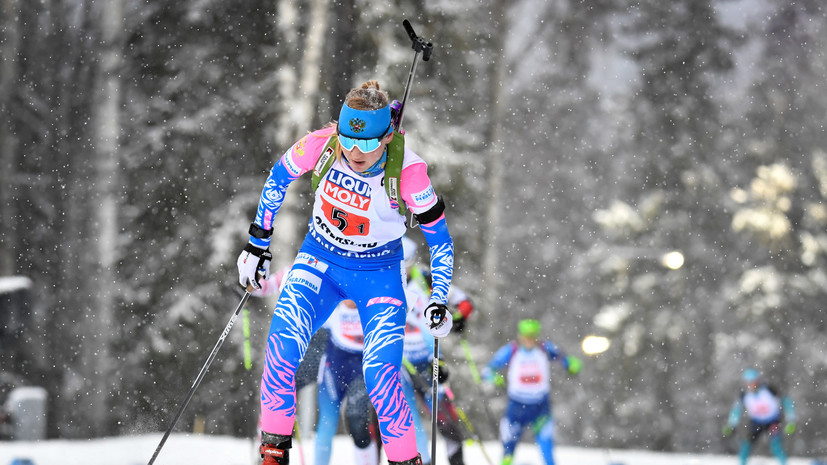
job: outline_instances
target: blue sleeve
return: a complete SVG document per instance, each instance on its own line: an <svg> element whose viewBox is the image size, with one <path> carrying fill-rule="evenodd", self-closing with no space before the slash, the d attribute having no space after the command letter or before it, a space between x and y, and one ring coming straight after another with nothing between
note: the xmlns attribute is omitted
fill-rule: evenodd
<svg viewBox="0 0 827 465"><path fill-rule="evenodd" d="M785 395L782 399L782 403L785 420L788 422L795 422L795 418L796 418L795 414L794 405L792 399Z"/></svg>
<svg viewBox="0 0 827 465"><path fill-rule="evenodd" d="M265 230L269 230L273 228L273 222L284 200L287 189L292 181L296 179L285 167L283 161L283 156L272 168L263 188L259 202L255 220L255 224ZM270 238L261 239L250 236L250 243L257 246L264 248L268 247L270 243Z"/></svg>
<svg viewBox="0 0 827 465"><path fill-rule="evenodd" d="M743 406L743 402L740 396L737 401L733 405L730 411L728 419L728 426L735 427L739 422L742 414Z"/></svg>
<svg viewBox="0 0 827 465"><path fill-rule="evenodd" d="M437 220L427 225L420 226L429 247L430 257L430 269L432 277L432 288L430 300L437 303L447 304L447 297L451 285L454 257L454 251L453 242L448 229L444 215Z"/></svg>
<svg viewBox="0 0 827 465"><path fill-rule="evenodd" d="M541 345L543 349L546 353L550 360L556 360L562 354L556 345L549 341L543 341ZM563 358L564 367L567 368L565 361L565 358Z"/></svg>
<svg viewBox="0 0 827 465"><path fill-rule="evenodd" d="M494 355L487 365L485 369L487 379L493 377L494 374L499 371L507 365L513 353L513 349L512 344L509 343L500 348Z"/></svg>

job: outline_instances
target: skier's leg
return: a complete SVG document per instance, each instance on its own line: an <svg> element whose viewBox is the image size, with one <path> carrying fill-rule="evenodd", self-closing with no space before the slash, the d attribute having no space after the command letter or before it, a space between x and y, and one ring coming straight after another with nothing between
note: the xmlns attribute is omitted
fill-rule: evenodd
<svg viewBox="0 0 827 465"><path fill-rule="evenodd" d="M508 408L505 414L501 420L500 425L500 437L503 448L503 458L501 464L504 465L510 465L513 460L513 456L518 442L522 433L523 425L514 419L509 417Z"/></svg>
<svg viewBox="0 0 827 465"><path fill-rule="evenodd" d="M439 405L438 426L440 433L445 440L449 465L464 465L464 461L462 443L464 439L462 426L461 425L453 403L442 389L439 395Z"/></svg>
<svg viewBox="0 0 827 465"><path fill-rule="evenodd" d="M329 465L334 435L338 427L339 415L341 400L335 388L335 377L328 366L324 366L320 379L317 402L318 406L318 416L314 449L314 461L315 465Z"/></svg>
<svg viewBox="0 0 827 465"><path fill-rule="evenodd" d="M538 446L543 456L546 465L554 465L553 451L554 443L554 422L550 415L543 415L533 423L533 430L535 434Z"/></svg>
<svg viewBox="0 0 827 465"><path fill-rule="evenodd" d="M365 448L354 447L354 456L356 464L371 465L378 465L379 461L378 452L378 446L376 440L371 440Z"/></svg>
<svg viewBox="0 0 827 465"><path fill-rule="evenodd" d="M365 337L362 364L362 369L368 393L378 417L383 442L389 462L404 462L418 458L412 414L403 392L400 377L406 316L406 307L403 286L401 264L376 271L354 271L353 283L371 283L370 286L346 286L345 290L349 297L357 303Z"/></svg>
<svg viewBox="0 0 827 465"><path fill-rule="evenodd" d="M359 373L359 377L354 378L347 387L345 416L348 428L354 442L355 464L378 465L378 456L377 443L371 435L370 424L374 417L371 404L367 392L364 380Z"/></svg>
<svg viewBox="0 0 827 465"><path fill-rule="evenodd" d="M417 406L416 395L412 381L410 377L412 375L403 369L402 380L402 387L405 398L411 410L415 432L417 449L421 452L423 464L431 464L429 441L428 436L423 426L421 415Z"/></svg>
<svg viewBox="0 0 827 465"><path fill-rule="evenodd" d="M286 279L286 284L275 308L268 336L261 385L261 422L264 463L289 464L288 452L295 419L296 405L295 376L297 368L312 335L329 316L341 297L333 284L308 287L308 282L321 284L327 277L311 267L295 264Z"/></svg>
<svg viewBox="0 0 827 465"><path fill-rule="evenodd" d="M388 461L388 465L422 465L421 457L418 454L417 456L407 460L401 461L396 461L390 460Z"/></svg>
<svg viewBox="0 0 827 465"><path fill-rule="evenodd" d="M741 465L746 465L751 449L751 441L748 439L742 439L740 443L739 452L739 459Z"/></svg>
<svg viewBox="0 0 827 465"><path fill-rule="evenodd" d="M401 322L398 330L399 336L395 343L387 336L395 329L376 327L372 328L366 335L363 369L369 395L377 414L387 457L391 461L405 461L417 455L415 432L411 410L405 399L400 380L400 370L402 346L402 334L404 327ZM391 343L380 348L374 344L383 339ZM397 312L401 314L404 322L404 315L400 307ZM394 358L394 352L399 354Z"/></svg>
<svg viewBox="0 0 827 465"><path fill-rule="evenodd" d="M301 391L304 387L317 382L319 375L319 369L322 358L326 349L329 338L329 330L325 328L320 328L311 338L308 344L307 349L299 365L295 376L296 392Z"/></svg>
<svg viewBox="0 0 827 465"><path fill-rule="evenodd" d="M263 460L261 465L289 465L289 450L292 446L292 438L288 435L275 434L263 432L261 434L261 443L259 451Z"/></svg>
<svg viewBox="0 0 827 465"><path fill-rule="evenodd" d="M464 465L464 458L463 454L462 443L445 437L446 446L446 450L448 458L449 465Z"/></svg>
<svg viewBox="0 0 827 465"><path fill-rule="evenodd" d="M785 465L787 461L787 455L784 449L781 431L780 424L774 424L769 431L769 441L770 449L774 456L777 458L781 465Z"/></svg>

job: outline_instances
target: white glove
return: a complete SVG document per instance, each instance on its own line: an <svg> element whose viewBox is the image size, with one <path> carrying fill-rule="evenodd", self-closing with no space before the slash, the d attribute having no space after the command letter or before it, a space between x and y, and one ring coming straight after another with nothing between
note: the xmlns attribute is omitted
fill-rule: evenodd
<svg viewBox="0 0 827 465"><path fill-rule="evenodd" d="M261 288L260 278L268 279L269 275L269 269L272 256L268 249L262 249L250 243L248 243L237 259L237 266L239 274L239 282L242 287L246 289L250 286L256 290Z"/></svg>
<svg viewBox="0 0 827 465"><path fill-rule="evenodd" d="M432 301L423 312L429 326L429 330L433 337L437 338L441 338L446 336L450 333L453 323L451 314L448 310L446 305Z"/></svg>

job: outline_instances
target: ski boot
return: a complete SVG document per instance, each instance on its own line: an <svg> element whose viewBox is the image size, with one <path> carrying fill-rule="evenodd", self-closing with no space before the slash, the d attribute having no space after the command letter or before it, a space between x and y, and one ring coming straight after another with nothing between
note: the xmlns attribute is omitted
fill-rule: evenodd
<svg viewBox="0 0 827 465"><path fill-rule="evenodd" d="M448 456L449 465L464 465L464 459L463 454L461 446L458 451L455 452L455 453Z"/></svg>
<svg viewBox="0 0 827 465"><path fill-rule="evenodd" d="M261 437L261 445L259 450L263 460L261 465L289 465L289 450L292 446L292 440L291 436L262 432Z"/></svg>
<svg viewBox="0 0 827 465"><path fill-rule="evenodd" d="M417 456L411 459L403 461L398 462L394 461L388 461L388 465L422 465L421 456L420 454L417 454Z"/></svg>

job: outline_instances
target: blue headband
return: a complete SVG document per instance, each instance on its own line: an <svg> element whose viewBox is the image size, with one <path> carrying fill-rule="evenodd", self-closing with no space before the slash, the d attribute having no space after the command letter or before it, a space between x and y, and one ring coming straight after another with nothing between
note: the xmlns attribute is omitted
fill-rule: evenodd
<svg viewBox="0 0 827 465"><path fill-rule="evenodd" d="M339 134L356 139L365 139L380 138L388 134L390 130L391 116L391 110L389 105L376 110L356 110L343 103L339 117L338 130Z"/></svg>

